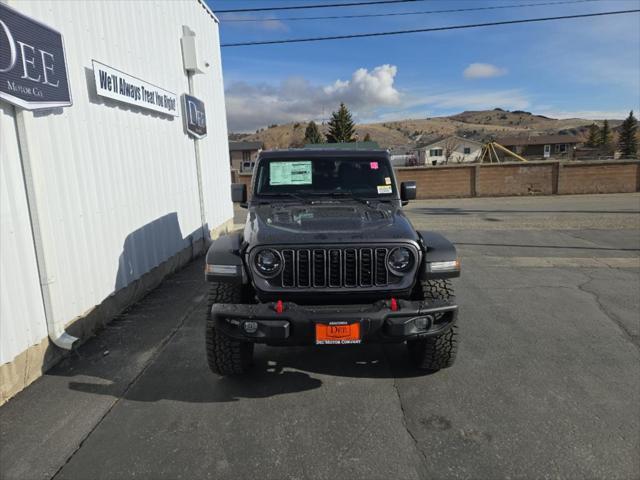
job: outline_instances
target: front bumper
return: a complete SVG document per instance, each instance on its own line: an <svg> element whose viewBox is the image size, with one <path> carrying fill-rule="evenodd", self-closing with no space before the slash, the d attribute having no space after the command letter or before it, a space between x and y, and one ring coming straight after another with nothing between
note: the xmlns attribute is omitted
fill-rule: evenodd
<svg viewBox="0 0 640 480"><path fill-rule="evenodd" d="M251 304L214 304L211 311L217 329L229 336L238 340L275 345L307 345L315 343L316 324L358 323L362 343L403 342L401 341L439 335L450 329L456 323L458 306L445 303L425 305L425 302L397 300L398 310L392 311L389 302L381 301L368 305L309 306L286 302L282 303L282 312L278 314L275 303Z"/></svg>

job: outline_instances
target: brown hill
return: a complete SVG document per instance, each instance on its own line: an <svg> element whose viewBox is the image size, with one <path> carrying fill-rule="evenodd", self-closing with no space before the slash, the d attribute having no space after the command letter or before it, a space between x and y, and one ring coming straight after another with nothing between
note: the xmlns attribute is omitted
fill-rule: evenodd
<svg viewBox="0 0 640 480"><path fill-rule="evenodd" d="M583 135L593 120L581 119L555 119L522 111L507 111L497 109L482 111L466 111L452 116L406 120L356 125L357 139L363 139L367 134L383 148L409 148L426 144L440 137L454 134L482 141L501 136L523 136L560 133ZM252 134L231 134L235 140L262 141L266 149L300 147L304 145L304 133L307 123L300 122L269 127ZM610 124L613 129L622 122L619 120L609 120ZM327 130L327 125L318 125L323 135ZM595 121L601 125L603 121Z"/></svg>

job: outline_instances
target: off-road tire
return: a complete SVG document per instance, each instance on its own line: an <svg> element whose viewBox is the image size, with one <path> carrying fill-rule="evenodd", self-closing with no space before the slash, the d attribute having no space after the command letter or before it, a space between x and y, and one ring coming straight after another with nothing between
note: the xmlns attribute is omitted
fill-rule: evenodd
<svg viewBox="0 0 640 480"><path fill-rule="evenodd" d="M224 282L213 282L209 294L206 321L206 349L208 365L213 372L222 375L236 375L244 373L252 366L254 343L238 341L216 330L211 311L212 304L223 303L238 304L243 302L245 296L243 286Z"/></svg>
<svg viewBox="0 0 640 480"><path fill-rule="evenodd" d="M452 366L456 357L458 342L458 326L454 324L449 330L439 336L429 337L417 340L406 341L411 362L417 367L429 373L437 372L438 370ZM429 304L445 301L450 304L455 304L455 295L451 280L429 280L421 282L418 289L418 295Z"/></svg>

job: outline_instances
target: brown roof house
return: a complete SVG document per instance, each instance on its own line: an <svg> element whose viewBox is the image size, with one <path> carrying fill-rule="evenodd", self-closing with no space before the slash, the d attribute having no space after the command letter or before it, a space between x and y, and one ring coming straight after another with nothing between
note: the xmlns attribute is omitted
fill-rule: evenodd
<svg viewBox="0 0 640 480"><path fill-rule="evenodd" d="M263 142L235 141L229 141L229 146L231 169L241 172L252 172L259 152L263 149Z"/></svg>
<svg viewBox="0 0 640 480"><path fill-rule="evenodd" d="M573 158L575 148L583 143L582 139L575 136L554 134L556 135L544 135L524 137L506 137L496 139L496 142L512 151L529 159L569 159Z"/></svg>

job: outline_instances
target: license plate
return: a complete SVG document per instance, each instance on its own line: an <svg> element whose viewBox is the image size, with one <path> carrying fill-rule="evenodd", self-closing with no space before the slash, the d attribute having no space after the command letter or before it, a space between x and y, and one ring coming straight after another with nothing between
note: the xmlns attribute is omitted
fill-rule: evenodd
<svg viewBox="0 0 640 480"><path fill-rule="evenodd" d="M332 322L327 324L317 323L316 326L316 344L320 345L341 344L357 344L361 343L360 330L360 323L350 323L346 322Z"/></svg>

